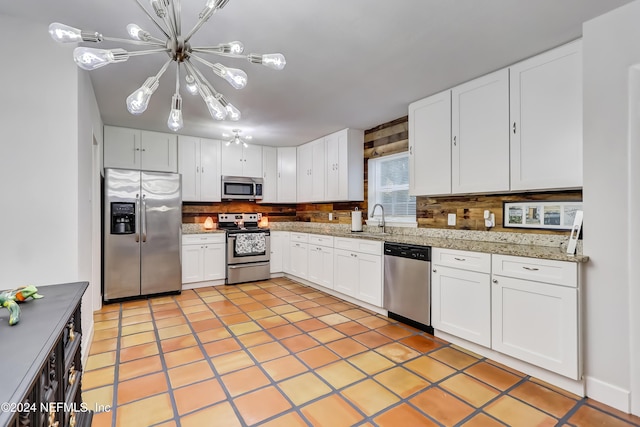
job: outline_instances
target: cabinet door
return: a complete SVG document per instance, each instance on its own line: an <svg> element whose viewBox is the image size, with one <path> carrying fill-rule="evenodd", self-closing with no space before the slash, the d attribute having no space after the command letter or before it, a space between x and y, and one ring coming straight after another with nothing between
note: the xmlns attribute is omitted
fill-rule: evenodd
<svg viewBox="0 0 640 427"><path fill-rule="evenodd" d="M578 289L493 275L494 281L492 292L492 348L498 351L574 379L579 379L578 314Z"/></svg>
<svg viewBox="0 0 640 427"><path fill-rule="evenodd" d="M182 248L182 283L188 283L203 281L203 250L201 245L183 245Z"/></svg>
<svg viewBox="0 0 640 427"><path fill-rule="evenodd" d="M325 200L325 177L326 167L325 148L324 137L323 139L317 140L311 143L312 158L311 175L311 201L316 202Z"/></svg>
<svg viewBox="0 0 640 427"><path fill-rule="evenodd" d="M381 256L357 253L355 255L358 262L358 285L356 297L360 300L364 301L382 308L383 287L382 286L382 261Z"/></svg>
<svg viewBox="0 0 640 427"><path fill-rule="evenodd" d="M325 137L326 172L326 200L330 201L342 199L341 188L341 183L344 179L341 180L340 173L344 170L338 166L340 166L340 155L341 148L339 135L335 133ZM346 169L343 174L343 176L346 172Z"/></svg>
<svg viewBox="0 0 640 427"><path fill-rule="evenodd" d="M304 243L296 242L290 242L290 273L301 278L306 279L308 276L308 244Z"/></svg>
<svg viewBox="0 0 640 427"><path fill-rule="evenodd" d="M452 135L453 139L452 156L452 193L465 193L499 191L509 191L509 87L508 70L504 69L463 84L452 89Z"/></svg>
<svg viewBox="0 0 640 427"><path fill-rule="evenodd" d="M283 247L285 235L281 232L272 231L270 237L270 273L279 273L283 272ZM287 243L288 246L288 240Z"/></svg>
<svg viewBox="0 0 640 427"><path fill-rule="evenodd" d="M308 202L312 201L311 196L311 179L312 157L312 146L308 143L297 147L297 202Z"/></svg>
<svg viewBox="0 0 640 427"><path fill-rule="evenodd" d="M238 144L229 144L231 145L222 144L221 150L222 154L222 160L221 175L234 176L243 176L243 166L244 162L242 145Z"/></svg>
<svg viewBox="0 0 640 427"><path fill-rule="evenodd" d="M200 142L199 138L180 135L178 143L179 152L178 161L178 171L182 177L182 201L200 201Z"/></svg>
<svg viewBox="0 0 640 427"><path fill-rule="evenodd" d="M296 197L297 185L296 181L297 177L296 173L297 169L296 161L296 147L278 147L277 150L278 172L277 181L277 201L281 203L294 203L297 201Z"/></svg>
<svg viewBox="0 0 640 427"><path fill-rule="evenodd" d="M243 148L244 163L243 168L243 176L249 177L262 178L262 146L258 145L251 144Z"/></svg>
<svg viewBox="0 0 640 427"><path fill-rule="evenodd" d="M333 288L333 275L334 271L333 267L334 259L334 252L333 248L310 245L308 255L308 280L328 288Z"/></svg>
<svg viewBox="0 0 640 427"><path fill-rule="evenodd" d="M221 202L221 142L217 140L200 139L200 193L200 200L208 202Z"/></svg>
<svg viewBox="0 0 640 427"><path fill-rule="evenodd" d="M105 126L104 131L103 163L105 168L140 169L141 145L141 131L133 129Z"/></svg>
<svg viewBox="0 0 640 427"><path fill-rule="evenodd" d="M582 65L581 42L577 41L519 63L510 68L511 123L511 190L531 190L582 187Z"/></svg>
<svg viewBox="0 0 640 427"><path fill-rule="evenodd" d="M354 252L340 249L334 249L334 285L333 289L346 295L356 297L359 279L359 264Z"/></svg>
<svg viewBox="0 0 640 427"><path fill-rule="evenodd" d="M409 105L409 191L411 195L430 195L451 194L451 91L448 90Z"/></svg>
<svg viewBox="0 0 640 427"><path fill-rule="evenodd" d="M279 232L283 234L282 251L282 271L285 273L291 273L291 257L290 252L291 247L289 242L290 242L290 232Z"/></svg>
<svg viewBox="0 0 640 427"><path fill-rule="evenodd" d="M226 275L226 244L206 244L202 250L203 252L203 280L214 280L225 279Z"/></svg>
<svg viewBox="0 0 640 427"><path fill-rule="evenodd" d="M141 169L147 171L177 172L177 135L147 131L141 131L142 148Z"/></svg>
<svg viewBox="0 0 640 427"><path fill-rule="evenodd" d="M489 274L451 268L435 265L432 270L432 322L434 328L487 347L491 346L491 299L490 278Z"/></svg>
<svg viewBox="0 0 640 427"><path fill-rule="evenodd" d="M263 186L263 197L261 201L263 203L276 203L278 194L277 189L278 179L277 181L278 169L277 149L274 147L262 146L263 156L262 155Z"/></svg>

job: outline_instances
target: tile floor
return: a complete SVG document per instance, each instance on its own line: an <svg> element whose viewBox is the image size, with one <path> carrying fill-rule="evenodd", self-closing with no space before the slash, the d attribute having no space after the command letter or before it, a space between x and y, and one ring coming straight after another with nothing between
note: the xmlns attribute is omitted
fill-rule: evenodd
<svg viewBox="0 0 640 427"><path fill-rule="evenodd" d="M108 305L95 314L95 332L82 382L84 401L90 405L111 405L111 410L95 414L92 426L180 426L184 427L229 426L439 426L639 426L640 419L568 393L407 326L285 278L233 286L211 287L185 291L179 296L161 297Z"/></svg>

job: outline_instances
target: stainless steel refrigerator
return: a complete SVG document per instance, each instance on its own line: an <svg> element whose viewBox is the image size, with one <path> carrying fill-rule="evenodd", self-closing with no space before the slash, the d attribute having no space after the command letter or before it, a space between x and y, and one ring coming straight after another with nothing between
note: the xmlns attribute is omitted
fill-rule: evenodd
<svg viewBox="0 0 640 427"><path fill-rule="evenodd" d="M107 168L105 172L104 191L103 258L103 300L107 301L129 297L181 291L181 264L180 255L182 212L181 189L181 179L179 174L115 169Z"/></svg>

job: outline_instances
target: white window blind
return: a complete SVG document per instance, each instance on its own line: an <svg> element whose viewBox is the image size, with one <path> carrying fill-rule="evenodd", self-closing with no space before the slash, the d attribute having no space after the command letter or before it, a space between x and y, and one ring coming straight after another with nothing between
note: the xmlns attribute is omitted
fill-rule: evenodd
<svg viewBox="0 0 640 427"><path fill-rule="evenodd" d="M370 213L375 204L379 203L384 207L385 215L387 221L406 222L415 222L416 206L416 197L409 195L409 174L408 153L397 154L369 160L368 203ZM379 208L376 212L376 218L381 214Z"/></svg>

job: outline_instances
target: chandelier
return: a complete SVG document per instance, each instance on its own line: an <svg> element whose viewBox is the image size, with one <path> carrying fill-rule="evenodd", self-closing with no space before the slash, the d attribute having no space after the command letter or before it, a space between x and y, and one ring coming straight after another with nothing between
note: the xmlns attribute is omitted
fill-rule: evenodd
<svg viewBox="0 0 640 427"><path fill-rule="evenodd" d="M206 78L201 70L194 65L197 62L211 69L214 74L224 79L235 89L243 89L247 83L247 75L242 69L230 68L218 63L212 63L199 56L204 53L233 58L243 58L254 64L259 64L277 70L282 70L286 64L285 57L281 53L243 55L244 47L240 41L234 41L213 46L193 46L189 43L192 37L212 15L225 6L229 0L207 0L196 24L189 32L183 35L181 24L181 0L148 0L155 17L141 4L140 0L134 0L163 35L165 39L156 38L136 24L129 24L126 29L131 39L107 37L95 32L82 30L58 23L52 23L49 27L49 32L53 39L62 43L85 42L98 43L104 41L128 43L147 47L147 50L128 51L122 48L108 49L100 49L85 47L77 47L74 51L74 60L79 67L86 70L93 70L109 64L127 61L130 57L161 53L167 54L169 58L156 75L148 77L141 87L127 97L126 104L129 112L135 115L142 114L147 108L151 97L159 85L159 80L172 62L176 62L176 89L171 101L171 109L167 123L170 130L177 131L183 127L182 108L182 98L180 94L180 79L181 65L185 70L184 80L187 91L193 95L199 94L204 101L212 117L217 120L240 120L241 112L227 100Z"/></svg>
<svg viewBox="0 0 640 427"><path fill-rule="evenodd" d="M233 136L229 135L230 134L222 133L223 137L227 138L231 136L231 139L226 140L225 146L229 146L231 143L235 143L237 145L242 144L244 148L245 147L249 147L245 140L251 140L253 136L247 135L243 138L239 137L241 136L239 135L242 131L238 129L233 129L232 132L233 132Z"/></svg>

